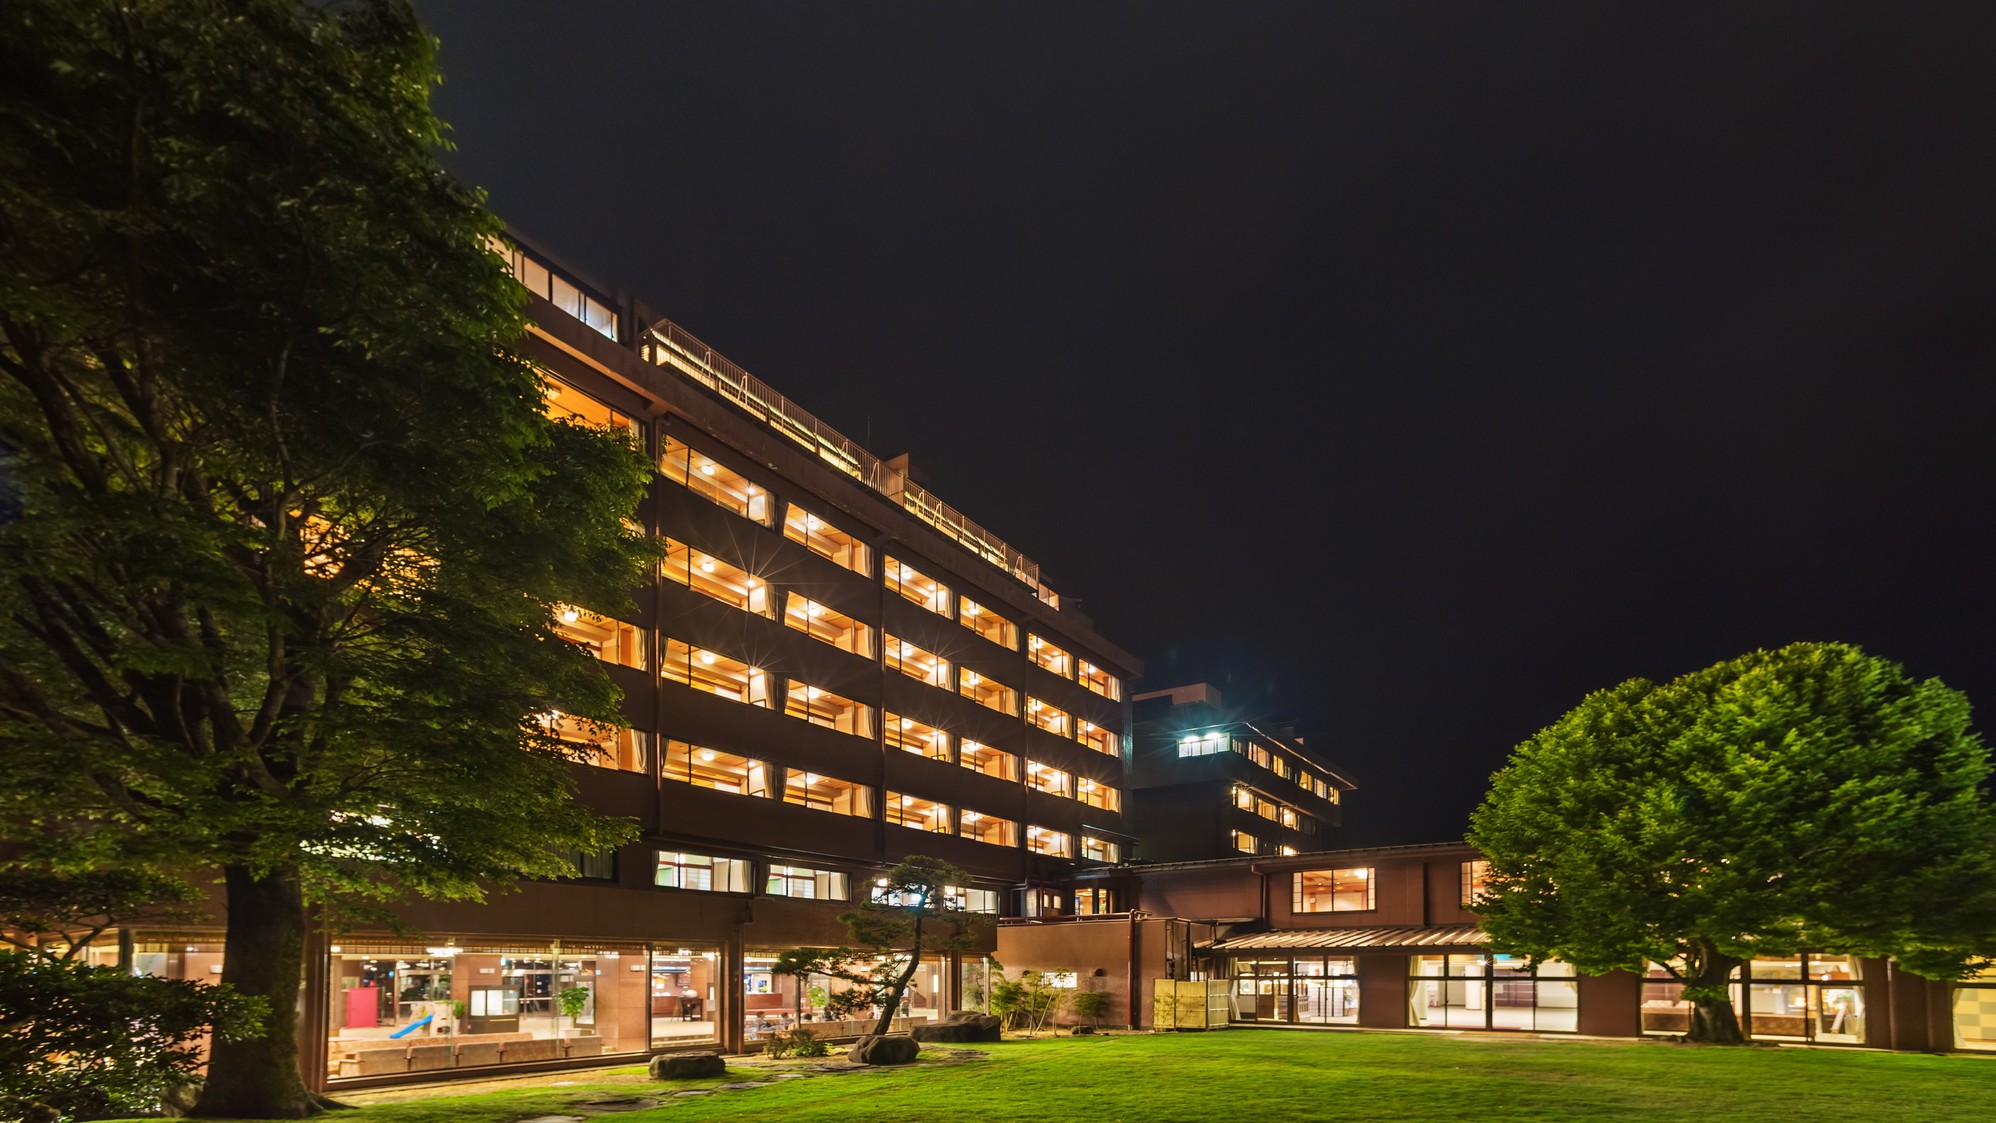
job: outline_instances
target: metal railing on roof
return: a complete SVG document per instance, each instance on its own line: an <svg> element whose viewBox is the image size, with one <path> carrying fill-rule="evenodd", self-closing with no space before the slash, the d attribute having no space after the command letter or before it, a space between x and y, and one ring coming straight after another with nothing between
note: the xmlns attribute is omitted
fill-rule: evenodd
<svg viewBox="0 0 1996 1123"><path fill-rule="evenodd" d="M668 319L662 319L650 328L650 360L656 365L670 367L760 420L835 468L875 489L982 560L1004 571L1032 589L1041 601L1058 610L1060 597L1040 580L1038 565L962 513L823 422Z"/></svg>

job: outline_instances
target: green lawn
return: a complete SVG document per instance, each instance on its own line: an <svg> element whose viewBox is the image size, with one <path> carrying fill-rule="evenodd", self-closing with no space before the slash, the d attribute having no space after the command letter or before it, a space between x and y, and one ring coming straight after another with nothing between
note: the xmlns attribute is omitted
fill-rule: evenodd
<svg viewBox="0 0 1996 1123"><path fill-rule="evenodd" d="M499 1123L572 1111L609 1123L753 1118L846 1123L869 1120L1209 1120L1254 1123L1264 1120L1624 1120L1628 1122L1729 1120L1903 1120L1912 1123L1996 1118L1996 1058L1768 1048L1712 1049L1661 1044L1524 1041L1452 1036L1235 1030L1202 1034L1041 1039L988 1046L988 1060L781 1081L766 1087L672 1100L653 1108L599 1115L578 1100L665 1094L686 1086L655 1085L634 1069L548 1076L574 1083L465 1095L435 1095L383 1103L376 1092L361 1109L337 1116L341 1123ZM775 1069L745 1062L731 1066L731 1079L767 1079Z"/></svg>

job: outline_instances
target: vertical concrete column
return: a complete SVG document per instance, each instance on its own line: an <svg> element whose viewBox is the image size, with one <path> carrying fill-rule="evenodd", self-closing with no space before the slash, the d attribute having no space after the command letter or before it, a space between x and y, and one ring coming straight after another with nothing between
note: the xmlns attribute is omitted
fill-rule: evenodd
<svg viewBox="0 0 1996 1123"><path fill-rule="evenodd" d="M301 1002L299 1062L305 1087L316 1092L325 1092L328 1080L330 1022L329 968L330 942L316 909L304 941L304 984Z"/></svg>
<svg viewBox="0 0 1996 1123"><path fill-rule="evenodd" d="M745 1009L743 991L745 972L745 947L742 933L738 924L723 943L719 955L720 977L716 982L718 1039L724 1052L738 1055L745 1051L744 1029Z"/></svg>

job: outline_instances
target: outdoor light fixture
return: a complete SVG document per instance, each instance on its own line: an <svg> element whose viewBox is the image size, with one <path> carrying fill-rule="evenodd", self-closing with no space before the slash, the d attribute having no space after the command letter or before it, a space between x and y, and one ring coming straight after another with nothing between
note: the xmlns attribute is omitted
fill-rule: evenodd
<svg viewBox="0 0 1996 1123"><path fill-rule="evenodd" d="M567 607L562 610L560 614L561 620L566 623L575 623L579 617L579 611L572 607Z"/></svg>
<svg viewBox="0 0 1996 1123"><path fill-rule="evenodd" d="M885 888L889 885L889 881L886 877L881 877L876 879L875 885L880 888Z"/></svg>

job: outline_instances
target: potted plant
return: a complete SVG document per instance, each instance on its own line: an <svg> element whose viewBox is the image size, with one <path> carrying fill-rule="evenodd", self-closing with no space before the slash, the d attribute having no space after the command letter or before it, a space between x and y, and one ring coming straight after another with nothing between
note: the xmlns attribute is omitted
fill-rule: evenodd
<svg viewBox="0 0 1996 1123"><path fill-rule="evenodd" d="M583 986L571 986L560 991L557 997L560 1005L561 1014L569 1018L572 1025L579 1029L578 1020L589 1000L590 992L588 988ZM557 1036L561 1035L557 1024Z"/></svg>

